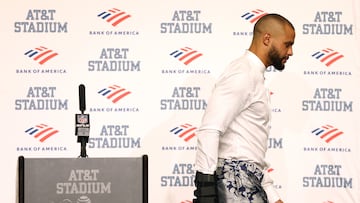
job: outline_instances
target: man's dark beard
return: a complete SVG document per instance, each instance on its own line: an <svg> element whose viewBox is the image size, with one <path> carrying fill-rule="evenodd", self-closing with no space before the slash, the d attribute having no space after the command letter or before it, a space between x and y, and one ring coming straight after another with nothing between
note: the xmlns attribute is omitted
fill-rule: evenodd
<svg viewBox="0 0 360 203"><path fill-rule="evenodd" d="M284 70L285 66L282 62L282 60L285 58L281 58L279 52L273 47L272 46L268 55L271 62L271 65L273 65L275 69L280 71Z"/></svg>

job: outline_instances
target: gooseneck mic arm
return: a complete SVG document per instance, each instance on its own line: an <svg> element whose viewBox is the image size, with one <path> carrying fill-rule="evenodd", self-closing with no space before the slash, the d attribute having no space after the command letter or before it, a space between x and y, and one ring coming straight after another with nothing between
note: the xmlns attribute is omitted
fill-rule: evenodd
<svg viewBox="0 0 360 203"><path fill-rule="evenodd" d="M81 143L80 157L85 158L83 157L87 157L86 150L86 143L88 142L90 129L90 118L89 114L83 114L86 109L85 89L85 87L82 83L80 86L79 84L79 107L81 114L76 114L76 122L75 133L77 137L77 142Z"/></svg>

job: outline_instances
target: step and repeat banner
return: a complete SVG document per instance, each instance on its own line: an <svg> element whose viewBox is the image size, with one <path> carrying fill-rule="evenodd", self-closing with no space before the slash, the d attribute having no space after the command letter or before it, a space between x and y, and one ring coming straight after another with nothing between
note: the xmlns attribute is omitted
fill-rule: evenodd
<svg viewBox="0 0 360 203"><path fill-rule="evenodd" d="M266 82L271 92L272 112L272 125L267 154L276 188L285 202L338 203L360 203L359 173L360 87L360 0L330 1L310 1L264 0L246 1L236 0L214 1L195 0L173 1L158 0L146 1L114 1L79 0L75 1L15 0L0 3L1 59L1 90L0 110L2 141L1 171L2 189L1 202L17 202L17 157L72 158L80 156L80 146L75 135L75 114L79 113L78 85L84 84L86 88L86 113L90 114L90 134L87 150L88 157L137 157L147 153L149 160L149 203L189 203L193 200L194 162L196 147L196 130L199 125L215 80L230 61L241 55L249 47L254 24L259 17L267 13L278 13L286 17L294 24L296 31L294 54L287 63L285 71L279 72L270 67L266 71ZM69 190L48 189L59 195L66 193L96 199L97 195L107 195L118 191L96 190L92 187L79 189L76 181ZM113 169L119 176L123 175L121 167Z"/></svg>

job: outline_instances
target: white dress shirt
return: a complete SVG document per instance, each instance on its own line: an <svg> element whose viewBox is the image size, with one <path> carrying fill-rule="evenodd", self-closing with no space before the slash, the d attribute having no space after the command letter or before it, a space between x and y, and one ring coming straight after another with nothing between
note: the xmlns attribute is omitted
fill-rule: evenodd
<svg viewBox="0 0 360 203"><path fill-rule="evenodd" d="M230 63L218 80L215 85L212 94L209 99L202 121L197 133L197 150L195 164L196 170L208 174L213 174L217 167L217 162L218 158L241 160L245 161L254 162L264 170L264 188L268 195L277 197L269 197L269 199L278 199L277 194L272 185L272 181L268 176L266 171L267 165L265 161L265 155L267 148L268 138L270 127L270 116L271 110L269 104L269 93L264 84L264 74L266 67L256 55L247 50L244 55Z"/></svg>

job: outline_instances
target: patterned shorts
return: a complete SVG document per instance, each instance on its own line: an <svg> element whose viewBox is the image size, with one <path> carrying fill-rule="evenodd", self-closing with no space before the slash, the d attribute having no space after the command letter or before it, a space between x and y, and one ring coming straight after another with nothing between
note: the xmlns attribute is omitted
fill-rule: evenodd
<svg viewBox="0 0 360 203"><path fill-rule="evenodd" d="M261 185L263 175L262 171L256 164L244 161L221 159L219 159L218 167L216 172L218 179L218 191L219 203L269 203L265 192Z"/></svg>

